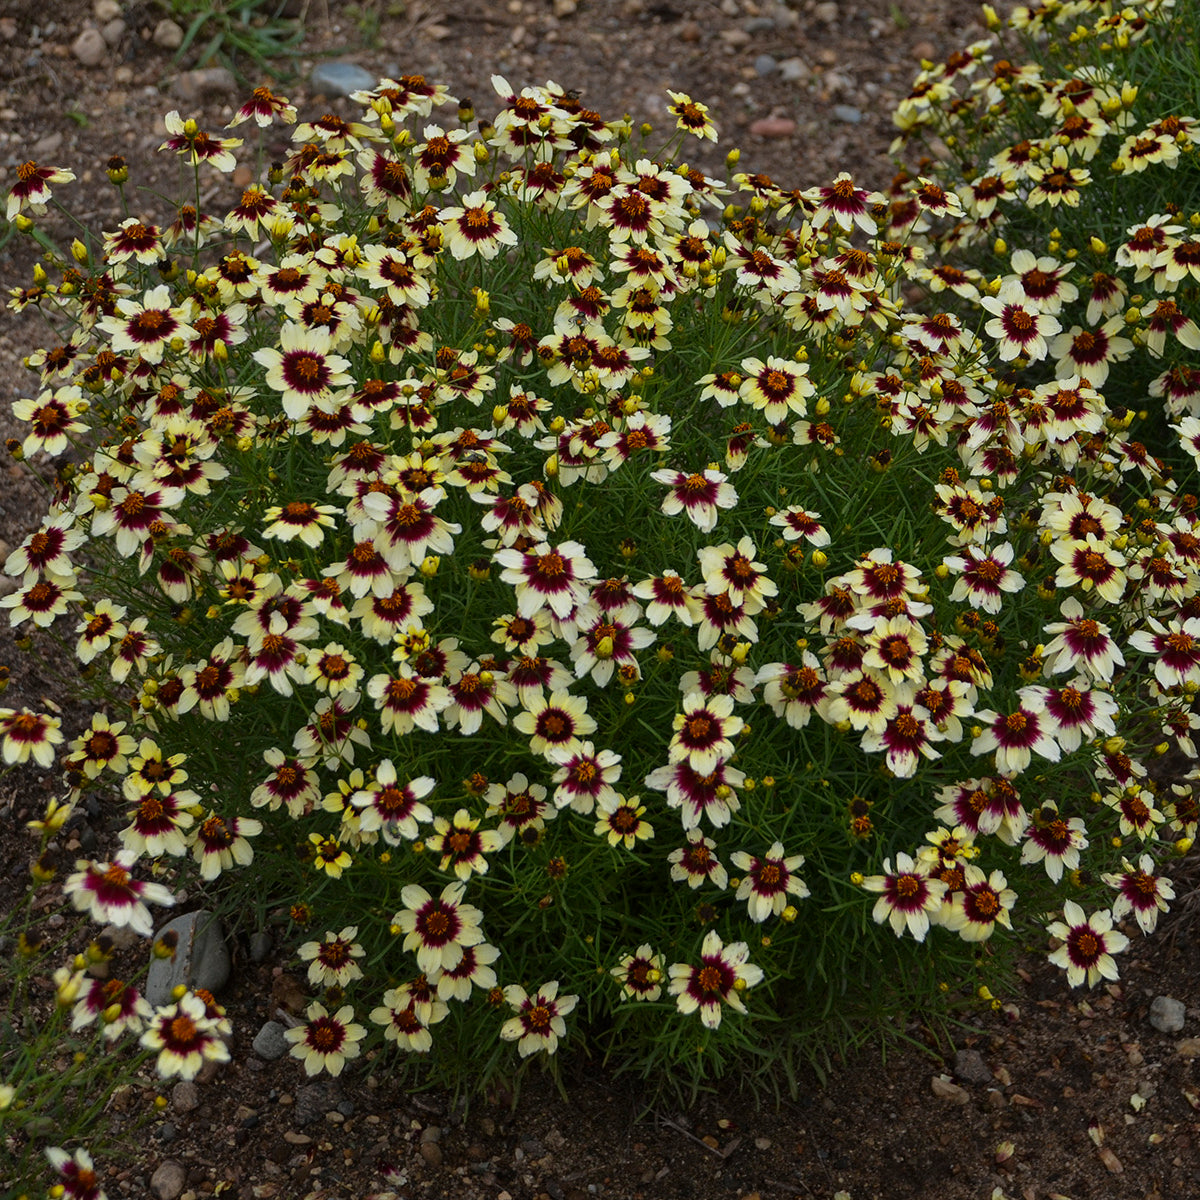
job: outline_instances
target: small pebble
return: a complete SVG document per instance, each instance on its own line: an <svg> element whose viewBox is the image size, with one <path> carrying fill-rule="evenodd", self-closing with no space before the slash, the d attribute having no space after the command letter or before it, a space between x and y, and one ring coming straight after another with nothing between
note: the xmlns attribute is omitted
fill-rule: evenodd
<svg viewBox="0 0 1200 1200"><path fill-rule="evenodd" d="M122 8L118 0L95 0L93 7L93 14L95 19L103 23L121 16Z"/></svg>
<svg viewBox="0 0 1200 1200"><path fill-rule="evenodd" d="M748 33L755 35L774 32L776 25L776 20L768 16L751 17L742 23L742 28Z"/></svg>
<svg viewBox="0 0 1200 1200"><path fill-rule="evenodd" d="M970 1097L966 1090L951 1081L940 1076L934 1076L931 1080L931 1090L935 1097L957 1105L964 1105L969 1102Z"/></svg>
<svg viewBox="0 0 1200 1200"><path fill-rule="evenodd" d="M167 1159L160 1164L151 1177L150 1188L157 1200L175 1200L182 1193L187 1181L187 1174L182 1164L172 1159Z"/></svg>
<svg viewBox="0 0 1200 1200"><path fill-rule="evenodd" d="M252 934L249 941L249 956L252 962L261 964L271 953L273 943L271 935L267 930L260 930ZM251 182L252 176L239 185L245 187ZM237 182L235 171L235 183Z"/></svg>
<svg viewBox="0 0 1200 1200"><path fill-rule="evenodd" d="M796 128L796 122L790 119L781 117L768 117L757 120L750 125L749 132L754 136L770 139L782 138L791 136Z"/></svg>
<svg viewBox="0 0 1200 1200"><path fill-rule="evenodd" d="M853 124L861 123L863 119L863 113L857 108L849 105L839 104L834 106L833 113L836 119L844 123Z"/></svg>
<svg viewBox="0 0 1200 1200"><path fill-rule="evenodd" d="M765 77L772 74L777 70L778 64L776 59L771 54L761 54L755 57L753 64L756 73L761 77Z"/></svg>
<svg viewBox="0 0 1200 1200"><path fill-rule="evenodd" d="M152 42L163 49L175 51L182 45L184 34L182 27L176 22L168 18L164 18L157 23L152 34Z"/></svg>
<svg viewBox="0 0 1200 1200"><path fill-rule="evenodd" d="M954 1074L961 1082L984 1085L991 1084L994 1080L994 1074L987 1065L979 1051L971 1049L963 1049L956 1052L954 1059Z"/></svg>
<svg viewBox="0 0 1200 1200"><path fill-rule="evenodd" d="M833 0L826 0L826 2L820 3L815 6L813 10L813 16L818 20L827 24L834 24L837 20L839 12L839 5Z"/></svg>
<svg viewBox="0 0 1200 1200"><path fill-rule="evenodd" d="M925 60L933 61L936 56L936 50L932 43L927 40L921 40L914 44L912 48L912 57L918 61Z"/></svg>
<svg viewBox="0 0 1200 1200"><path fill-rule="evenodd" d="M377 82L376 76L356 64L337 60L319 63L311 72L309 82L312 89L330 95L348 96L357 91L373 89Z"/></svg>
<svg viewBox="0 0 1200 1200"><path fill-rule="evenodd" d="M104 23L101 29L101 34L108 47L115 47L120 43L126 32L126 23L118 17Z"/></svg>
<svg viewBox="0 0 1200 1200"><path fill-rule="evenodd" d="M80 63L87 67L97 67L108 57L108 46L99 30L92 28L88 28L81 31L71 44L71 52Z"/></svg>
<svg viewBox="0 0 1200 1200"><path fill-rule="evenodd" d="M175 1125L170 1122L164 1122L156 1131L156 1137L162 1142L168 1144L177 1138L178 1132Z"/></svg>
<svg viewBox="0 0 1200 1200"><path fill-rule="evenodd" d="M805 61L798 57L792 57L781 61L778 65L778 71L781 78L787 82L798 82L808 79L811 75L811 70Z"/></svg>
<svg viewBox="0 0 1200 1200"><path fill-rule="evenodd" d="M443 1153L439 1143L430 1141L422 1141L419 1146L419 1152L424 1161L430 1166L435 1168L440 1167L443 1161Z"/></svg>
<svg viewBox="0 0 1200 1200"><path fill-rule="evenodd" d="M1186 1014L1185 1005L1177 999L1160 994L1151 1004L1149 1014L1149 1022L1154 1029L1165 1034L1179 1033L1184 1027Z"/></svg>
<svg viewBox="0 0 1200 1200"><path fill-rule="evenodd" d="M171 1106L177 1112L183 1114L191 1112L198 1108L200 1104L199 1090L195 1083L190 1081L180 1081L171 1091Z"/></svg>
<svg viewBox="0 0 1200 1200"><path fill-rule="evenodd" d="M197 103L210 96L215 97L236 93L239 89L236 79L229 69L221 67L212 67L181 72L176 78L171 88L178 98L189 103Z"/></svg>

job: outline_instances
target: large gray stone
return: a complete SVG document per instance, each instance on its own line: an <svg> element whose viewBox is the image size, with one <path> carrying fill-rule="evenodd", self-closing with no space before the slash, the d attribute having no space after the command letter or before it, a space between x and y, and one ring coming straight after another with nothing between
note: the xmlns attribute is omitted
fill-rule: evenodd
<svg viewBox="0 0 1200 1200"><path fill-rule="evenodd" d="M198 910L174 918L156 933L156 941L169 932L177 933L178 940L174 957L170 959L151 958L145 993L148 1002L157 1007L171 1003L173 989L180 985L194 989L200 987L214 993L224 986L230 976L230 957L220 925L212 913L206 910Z"/></svg>
<svg viewBox="0 0 1200 1200"><path fill-rule="evenodd" d="M266 1060L278 1060L288 1053L290 1046L285 1036L285 1027L277 1021L272 1020L265 1023L253 1040L252 1046L256 1054Z"/></svg>
<svg viewBox="0 0 1200 1200"><path fill-rule="evenodd" d="M356 64L343 61L333 60L318 64L310 73L310 85L312 89L330 95L350 96L354 92L373 89L378 81L375 76Z"/></svg>
<svg viewBox="0 0 1200 1200"><path fill-rule="evenodd" d="M1179 1033L1184 1027L1186 1016L1186 1006L1177 999L1161 994L1153 1000L1149 1012L1149 1021L1153 1028L1165 1034Z"/></svg>

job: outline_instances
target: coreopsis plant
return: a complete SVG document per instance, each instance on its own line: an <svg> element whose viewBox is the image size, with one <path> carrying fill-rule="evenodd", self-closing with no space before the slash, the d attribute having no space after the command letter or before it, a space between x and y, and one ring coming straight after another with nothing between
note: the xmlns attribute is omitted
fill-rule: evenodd
<svg viewBox="0 0 1200 1200"><path fill-rule="evenodd" d="M50 470L46 520L9 559L11 621L55 630L108 710L58 753L73 804L90 791L122 822L120 855L71 876L75 903L114 906L100 882L121 871L121 902L144 929L140 863L152 859L157 884L285 923L312 1002L290 1039L307 1072L338 1072L379 1051L461 1083L574 1049L661 1080L756 1072L814 1051L837 1029L1000 982L1004 941L1063 910L1070 982L1112 976L1124 916L1150 927L1173 896L1160 863L1189 849L1199 815L1190 774L1165 787L1145 760L1192 737L1191 699L1200 682L1198 501L1125 432L1132 415L1111 388L1053 349L1074 298L1059 267L1020 257L999 285L934 269L931 230L970 206L928 177L894 205L843 174L827 186L788 190L760 174L713 178L686 164L685 139L715 136L702 106L673 93L674 128L663 145L587 110L556 84L516 91L498 76L499 115L473 130L442 88L409 75L355 96L362 113L297 124L290 156L217 214L157 212L139 194L120 228L56 253L53 218L22 217L48 249L39 282L13 299L52 318L53 342L30 356L29 435L9 448ZM167 145L208 188L237 148L172 117ZM52 732L12 715L13 754L53 756ZM906 296L937 279L947 302L910 311ZM1052 365L1044 379L1019 376L1035 359ZM211 1029L181 1008L208 1049Z"/></svg>

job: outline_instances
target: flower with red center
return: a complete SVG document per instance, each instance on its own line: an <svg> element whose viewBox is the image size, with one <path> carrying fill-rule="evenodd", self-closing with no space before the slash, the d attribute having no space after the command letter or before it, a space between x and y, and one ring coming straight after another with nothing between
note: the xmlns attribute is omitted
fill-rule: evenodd
<svg viewBox="0 0 1200 1200"><path fill-rule="evenodd" d="M888 921L897 937L901 936L906 928L917 941L924 941L930 925L930 917L939 911L947 889L946 883L930 877L931 863L915 861L902 851L896 857L896 868L893 872L890 858L884 858L882 874L863 878L861 885L865 890L880 893L873 910L873 918L878 925Z"/></svg>
<svg viewBox="0 0 1200 1200"><path fill-rule="evenodd" d="M379 832L388 845L399 845L402 839L413 841L419 836L420 825L430 823L433 818L432 811L422 801L433 789L435 782L430 776L418 776L403 786L399 784L395 767L390 759L383 759L375 768L373 781L366 787L353 792L350 798L353 806L361 810L359 815L360 831L367 834Z"/></svg>
<svg viewBox="0 0 1200 1200"><path fill-rule="evenodd" d="M801 363L769 355L766 361L756 358L743 359L740 366L746 377L740 386L739 393L742 400L756 411L761 412L768 424L774 425L784 420L792 413L803 417L807 410L807 399L815 393L815 387L807 377L808 363Z"/></svg>
<svg viewBox="0 0 1200 1200"><path fill-rule="evenodd" d="M676 119L676 128L702 140L706 139L715 143L717 139L717 131L711 120L707 106L695 101L685 93L667 90L671 101L667 108L668 114Z"/></svg>
<svg viewBox="0 0 1200 1200"><path fill-rule="evenodd" d="M330 331L321 325L306 326L294 321L287 321L280 327L279 348L265 347L253 352L253 359L266 369L264 380L267 386L280 393L280 401L287 416L294 421L301 421L315 403L336 398L341 390L353 384L349 361L332 353L333 343Z"/></svg>
<svg viewBox="0 0 1200 1200"><path fill-rule="evenodd" d="M1153 617L1146 617L1146 628L1135 631L1128 639L1132 647L1155 657L1154 676L1160 686L1166 688L1200 683L1200 618L1174 618L1164 624Z"/></svg>
<svg viewBox="0 0 1200 1200"><path fill-rule="evenodd" d="M503 991L504 998L517 1015L504 1022L499 1036L506 1041L517 1041L519 1055L524 1058L540 1050L549 1055L555 1053L559 1039L566 1035L566 1025L563 1018L574 1010L578 1002L578 995L558 996L559 981L552 981L541 985L531 996L519 985L509 985Z"/></svg>
<svg viewBox="0 0 1200 1200"><path fill-rule="evenodd" d="M1127 560L1122 553L1089 531L1083 539L1059 538L1050 545L1051 554L1061 563L1055 575L1055 585L1059 587L1079 586L1084 592L1094 589L1098 595L1111 604L1119 604L1125 591L1126 575L1124 570Z"/></svg>
<svg viewBox="0 0 1200 1200"><path fill-rule="evenodd" d="M1061 331L1061 324L1056 317L1031 305L1017 284L1003 286L998 296L983 296L979 302L994 317L985 324L985 332L999 343L998 350L1001 360L1007 362L1019 357L1033 362L1045 357L1048 351L1047 338Z"/></svg>
<svg viewBox="0 0 1200 1200"><path fill-rule="evenodd" d="M186 342L194 340L197 336L195 328L185 322L181 310L172 307L170 288L164 284L146 292L141 302L124 298L118 300L116 315L103 318L98 324L99 329L110 335L111 351L137 353L146 363L160 363L173 339L179 338Z"/></svg>
<svg viewBox="0 0 1200 1200"><path fill-rule="evenodd" d="M1079 749L1084 740L1090 741L1098 736L1115 736L1116 730L1113 719L1119 712L1118 702L1105 691L1089 688L1086 679L1077 677L1064 687L1045 689L1046 713L1057 724L1055 739L1066 753Z"/></svg>
<svg viewBox="0 0 1200 1200"><path fill-rule="evenodd" d="M946 557L943 561L946 568L958 576L950 596L951 601L958 602L966 599L972 607L991 614L1000 613L1003 593L1018 593L1025 585L1025 577L1010 568L1014 553L1012 545L1005 542L990 550L970 545L963 546L963 555Z"/></svg>
<svg viewBox="0 0 1200 1200"><path fill-rule="evenodd" d="M0 707L0 740L3 746L3 761L9 765L26 763L31 759L45 770L53 766L55 754L54 747L64 742L60 718L24 709L20 712Z"/></svg>
<svg viewBox="0 0 1200 1200"><path fill-rule="evenodd" d="M1055 337L1050 344L1050 353L1057 358L1056 372L1060 380L1075 375L1092 388L1101 388L1107 379L1111 363L1125 361L1133 351L1135 345L1128 339L1117 335L1124 325L1123 317L1115 315L1102 325L1086 330L1076 325Z"/></svg>
<svg viewBox="0 0 1200 1200"><path fill-rule="evenodd" d="M581 738L595 732L596 722L587 712L587 698L574 696L565 690L554 691L549 698L539 689L536 695L524 701L526 709L514 718L512 726L528 737L531 750L556 762L565 762L581 750Z"/></svg>
<svg viewBox="0 0 1200 1200"><path fill-rule="evenodd" d="M1087 848L1089 842L1085 832L1085 822L1080 818L1062 818L1056 805L1048 801L1035 814L1022 847L1021 862L1023 866L1042 861L1050 879L1057 884L1061 880L1064 870L1075 870L1079 867L1080 851Z"/></svg>
<svg viewBox="0 0 1200 1200"><path fill-rule="evenodd" d="M27 458L40 451L55 457L66 451L72 440L69 435L86 432L88 426L78 418L86 411L87 404L78 385L57 387L53 392L44 390L36 399L20 399L13 402L12 411L17 420L31 424L31 430L22 441L21 446ZM21 573L9 570L10 575Z"/></svg>
<svg viewBox="0 0 1200 1200"><path fill-rule="evenodd" d="M793 505L772 515L769 524L781 528L784 541L793 542L803 537L814 547L821 548L830 544L830 536L824 527L819 523L822 514Z"/></svg>
<svg viewBox="0 0 1200 1200"><path fill-rule="evenodd" d="M405 984L398 988L387 989L382 998L383 1004L370 1011L371 1022L383 1026L384 1038L413 1053L429 1053L433 1039L428 1027L445 1019L449 1012L449 1006L440 999L430 1001L418 1000L411 985Z"/></svg>
<svg viewBox="0 0 1200 1200"><path fill-rule="evenodd" d="M623 955L617 966L610 969L610 973L622 986L621 1000L632 999L636 1001L657 1001L662 993L661 982L664 976L662 956L655 953L649 943L641 945L634 953Z"/></svg>
<svg viewBox="0 0 1200 1200"><path fill-rule="evenodd" d="M118 927L129 927L142 936L150 937L153 927L147 903L170 906L176 903L172 894L164 885L135 880L129 872L137 858L136 854L124 850L117 854L111 863L76 860L77 870L66 879L62 890L77 911L84 912L100 925L111 924Z"/></svg>
<svg viewBox="0 0 1200 1200"><path fill-rule="evenodd" d="M210 881L235 865L248 866L253 860L253 849L247 839L261 833L263 826L258 820L239 816L222 817L210 812L196 827L191 836L193 855L200 866L201 878Z"/></svg>
<svg viewBox="0 0 1200 1200"><path fill-rule="evenodd" d="M657 768L644 778L645 786L666 793L668 807L682 809L682 825L686 832L698 826L701 816L705 816L716 829L726 825L741 806L736 790L746 781L744 773L724 762L720 763L710 772L702 775L686 760Z"/></svg>
<svg viewBox="0 0 1200 1200"><path fill-rule="evenodd" d="M641 677L635 652L651 645L657 639L654 632L643 627L633 626L617 617L597 611L590 603L579 616L578 635L571 646L571 655L578 679L588 675L601 687L607 686L617 668L634 672L634 678Z"/></svg>
<svg viewBox="0 0 1200 1200"><path fill-rule="evenodd" d="M1091 988L1102 979L1113 981L1120 976L1112 956L1128 947L1129 941L1125 935L1113 929L1113 915L1108 911L1102 911L1086 916L1082 908L1070 899L1063 906L1063 920L1049 924L1046 932L1063 943L1049 955L1049 962L1066 970L1069 984L1075 988L1086 981Z"/></svg>
<svg viewBox="0 0 1200 1200"><path fill-rule="evenodd" d="M355 942L358 927L346 927L338 934L327 931L322 942L312 941L301 946L297 952L299 959L309 963L308 980L313 987L329 988L334 986L344 988L349 982L362 977L362 970L354 960L366 954L363 947Z"/></svg>
<svg viewBox="0 0 1200 1200"><path fill-rule="evenodd" d="M284 124L294 124L297 116L295 107L284 97L273 94L268 86L264 85L255 88L249 100L242 104L226 127L231 128L251 119L261 128L268 128L276 117Z"/></svg>
<svg viewBox="0 0 1200 1200"><path fill-rule="evenodd" d="M172 151L183 157L188 164L194 166L204 161L221 172L233 171L236 166L236 158L231 150L243 144L241 138L218 139L213 137L200 128L193 119L183 120L176 109L165 114L164 123L169 137L158 149Z"/></svg>
<svg viewBox="0 0 1200 1200"><path fill-rule="evenodd" d="M409 734L416 726L432 733L439 729L439 714L452 703L450 694L442 684L417 675L405 664L396 675L377 674L368 681L367 692L380 712L380 722L384 733Z"/></svg>
<svg viewBox="0 0 1200 1200"><path fill-rule="evenodd" d="M46 205L52 194L50 185L71 182L77 177L71 172L61 168L42 166L34 161L27 161L17 167L17 181L8 193L6 220L11 223L20 212L27 210L39 215L44 214Z"/></svg>
<svg viewBox="0 0 1200 1200"><path fill-rule="evenodd" d="M724 1005L743 1015L747 1011L740 993L760 983L764 976L762 968L749 962L749 950L746 942L724 943L715 928L707 933L701 948L699 965L679 963L670 965L670 994L676 997L678 1011L685 1014L699 1011L701 1021L708 1029L716 1029L720 1024Z"/></svg>
<svg viewBox="0 0 1200 1200"><path fill-rule="evenodd" d="M58 1147L46 1147L46 1155L57 1176L57 1181L50 1194L67 1198L67 1200L106 1200L106 1194L101 1184L92 1159L86 1150L79 1148L70 1153Z"/></svg>
<svg viewBox="0 0 1200 1200"><path fill-rule="evenodd" d="M730 861L745 874L734 897L740 901L747 901L751 920L759 924L772 915L779 916L789 904L788 897L807 898L810 894L808 887L795 873L805 862L803 854L785 857L782 843L776 840L762 858L743 851L734 852Z"/></svg>
<svg viewBox="0 0 1200 1200"><path fill-rule="evenodd" d="M1106 794L1103 799L1106 805L1116 810L1119 815L1119 830L1121 837L1137 836L1143 842L1157 836L1157 828L1167 820L1165 814L1156 807L1154 793L1136 784L1129 784L1120 790Z"/></svg>
<svg viewBox="0 0 1200 1200"><path fill-rule="evenodd" d="M624 845L625 849L634 850L638 842L654 837L654 828L643 818L646 808L638 803L640 797L634 796L627 798L615 793L614 798L597 806L598 819L594 827L594 834L606 838L610 846Z"/></svg>
<svg viewBox="0 0 1200 1200"><path fill-rule="evenodd" d="M931 742L942 740L943 736L930 722L928 712L919 705L900 704L893 716L886 721L881 729L866 729L860 743L866 752L885 752L887 769L899 778L909 778L915 773L922 757L931 759L940 757L940 753L932 748Z"/></svg>
<svg viewBox="0 0 1200 1200"><path fill-rule="evenodd" d="M999 714L991 710L979 710L975 716L985 727L974 740L971 749L973 755L995 752L996 771L1003 776L1018 776L1028 768L1034 752L1051 761L1058 761L1061 756L1059 744L1054 740L1058 724L1046 711L1047 688L1027 687L1018 691L1018 706L1007 714Z"/></svg>
<svg viewBox="0 0 1200 1200"><path fill-rule="evenodd" d="M1006 878L1000 870L993 870L989 875L973 864L967 863L963 868L963 887L947 898L948 906L943 908L939 923L949 930L956 932L965 942L980 942L989 939L997 923L1011 929L1010 913L1018 895L1007 886Z"/></svg>
<svg viewBox="0 0 1200 1200"><path fill-rule="evenodd" d="M134 216L124 219L116 233L104 233L104 253L106 262L113 266L134 257L141 265L152 266L165 257L159 227L151 224L144 223Z"/></svg>
<svg viewBox="0 0 1200 1200"><path fill-rule="evenodd" d="M505 547L495 552L494 558L503 568L501 579L515 588L519 615L529 617L546 606L561 620L568 618L574 609L586 601L588 593L587 581L596 577L596 569L587 557L583 545L573 541L567 541L555 547L543 542L526 551Z"/></svg>
<svg viewBox="0 0 1200 1200"><path fill-rule="evenodd" d="M523 773L517 772L504 784L489 784L484 796L488 806L484 816L499 816L501 820L498 829L506 845L515 838L524 842L530 839L537 839L544 828L547 816L552 820L557 811L547 801L547 788L540 784L531 784Z"/></svg>
<svg viewBox="0 0 1200 1200"><path fill-rule="evenodd" d="M303 1060L306 1074L311 1077L324 1070L335 1077L341 1073L347 1059L358 1057L361 1051L359 1043L366 1035L367 1029L353 1022L354 1011L352 1006L346 1004L332 1017L321 1003L313 1002L306 1011L307 1023L285 1030L285 1039L291 1043L290 1056Z"/></svg>
<svg viewBox="0 0 1200 1200"><path fill-rule="evenodd" d="M504 836L494 830L479 831L480 819L471 817L467 809L459 808L452 818L436 817L434 821L435 833L426 836L425 843L429 851L440 856L439 869L445 872L452 870L461 882L468 880L473 873L486 873L488 869L487 855L503 847L505 842Z"/></svg>
<svg viewBox="0 0 1200 1200"><path fill-rule="evenodd" d="M703 532L708 533L715 529L720 509L731 509L737 505L737 493L724 474L713 468L707 468L700 472L687 473L669 469L652 472L650 478L670 488L662 506L662 512L669 517L682 512Z"/></svg>
<svg viewBox="0 0 1200 1200"><path fill-rule="evenodd" d="M672 724L674 732L668 750L668 763L675 764L684 761L698 773L705 774L715 771L719 765L729 759L733 752L733 738L741 731L745 723L741 718L732 715L734 704L733 697L726 695L705 696L697 691L683 697L683 713L677 713Z"/></svg>
<svg viewBox="0 0 1200 1200"><path fill-rule="evenodd" d="M835 724L846 722L855 730L866 730L879 734L898 713L898 704L911 696L911 688L894 686L886 677L866 672L859 665L828 684L829 701L826 719Z"/></svg>
<svg viewBox="0 0 1200 1200"><path fill-rule="evenodd" d="M596 806L608 806L616 801L617 795L614 785L621 777L621 756L610 750L596 751L591 741L581 741L576 751L568 755L560 754L556 756L559 765L551 781L557 784L553 799L557 809L568 807L582 815L589 815Z"/></svg>
<svg viewBox="0 0 1200 1200"><path fill-rule="evenodd" d="M1125 660L1107 625L1085 615L1085 611L1078 598L1070 597L1063 602L1060 611L1066 620L1045 625L1044 633L1057 635L1043 648L1043 671L1048 676L1073 670L1082 671L1096 681L1110 682L1116 666L1125 666Z"/></svg>
<svg viewBox="0 0 1200 1200"><path fill-rule="evenodd" d="M128 852L157 858L164 854L181 857L187 852L187 838L184 832L192 827L195 819L187 809L201 801L198 794L190 790L181 790L163 795L152 792L141 796L130 814L131 824L121 831L119 835L123 846Z"/></svg>
<svg viewBox="0 0 1200 1200"><path fill-rule="evenodd" d="M766 576L766 563L754 561L756 550L753 540L748 536L740 539L736 548L728 543L700 548L698 555L706 593L714 596L726 592L750 615L761 612L767 599L778 594L777 585Z"/></svg>
<svg viewBox="0 0 1200 1200"><path fill-rule="evenodd" d="M74 1032L89 1025L102 1016L102 1032L105 1041L116 1041L127 1031L140 1034L144 1026L144 1021L153 1015L154 1010L136 988L118 979L95 979L88 984L86 992L74 1006L71 1027Z"/></svg>
<svg viewBox="0 0 1200 1200"><path fill-rule="evenodd" d="M864 639L863 670L894 685L900 685L907 681L918 683L923 682L925 675L923 656L928 650L928 641L923 629L906 615L900 615L883 620L873 620L865 613L861 618L852 618L849 625L859 629L859 620L871 622Z"/></svg>
<svg viewBox="0 0 1200 1200"><path fill-rule="evenodd" d="M434 898L423 888L417 885L407 885L400 895L405 907L394 915L393 924L406 935L403 945L405 950L415 951L419 967L427 975L435 978L438 972L456 967L462 959L464 947L477 945L484 940L480 925L483 913L478 909L462 902L466 884L462 882L454 882L444 888L439 898Z"/></svg>
<svg viewBox="0 0 1200 1200"><path fill-rule="evenodd" d="M722 891L728 883L728 874L716 854L716 843L702 834L696 827L686 830L687 844L676 849L667 857L671 865L670 878L677 882L686 882L693 891L707 882Z"/></svg>
<svg viewBox="0 0 1200 1200"><path fill-rule="evenodd" d="M843 172L838 175L830 186L811 189L804 194L804 199L816 207L811 219L811 225L816 229L823 229L832 219L842 232L850 232L856 225L870 237L877 233L877 224L871 213L872 206L883 202L883 197L856 187L849 173Z"/></svg>
<svg viewBox="0 0 1200 1200"><path fill-rule="evenodd" d="M1174 899L1176 894L1171 881L1155 874L1155 861L1149 854L1142 854L1135 868L1127 859L1122 859L1122 872L1102 875L1103 881L1118 892L1111 909L1113 921L1120 921L1126 916L1132 914L1145 935L1152 933L1157 925L1159 913L1168 911L1168 901Z"/></svg>
<svg viewBox="0 0 1200 1200"><path fill-rule="evenodd" d="M760 668L755 677L756 684L765 684L763 698L776 717L782 717L791 728L799 729L807 726L814 712L823 719L828 719L830 700L825 678L818 659L810 651L804 650L800 665L785 663L769 663Z"/></svg>
<svg viewBox="0 0 1200 1200"><path fill-rule="evenodd" d="M462 205L443 209L438 214L438 219L447 231L448 248L454 259L461 261L477 255L486 260L495 259L503 247L517 245L517 235L509 226L506 218L484 191L476 191L462 197Z"/></svg>
<svg viewBox="0 0 1200 1200"><path fill-rule="evenodd" d="M667 570L662 575L649 578L634 585L631 590L634 596L647 601L646 616L650 623L656 626L663 624L672 614L684 625L692 627L700 616L700 604L693 592L675 571Z"/></svg>

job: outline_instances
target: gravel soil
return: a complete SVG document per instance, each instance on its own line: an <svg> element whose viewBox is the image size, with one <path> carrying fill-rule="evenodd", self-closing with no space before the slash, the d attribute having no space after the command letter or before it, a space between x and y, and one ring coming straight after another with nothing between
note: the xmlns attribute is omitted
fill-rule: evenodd
<svg viewBox="0 0 1200 1200"><path fill-rule="evenodd" d="M293 1200L379 1196L501 1200L715 1200L736 1197L968 1200L1175 1200L1200 1194L1200 955L1195 883L1180 879L1176 912L1152 942L1135 935L1118 983L1089 993L1072 992L1040 953L1031 956L1000 1012L979 1012L953 1049L913 1022L905 1030L911 1048L838 1062L823 1083L804 1078L798 1098L756 1108L744 1096L718 1091L685 1111L649 1106L637 1087L563 1055L564 1099L548 1080L531 1074L516 1099L501 1093L463 1108L437 1093L409 1094L388 1078L350 1069L341 1080L308 1082L294 1060L266 1061L251 1050L254 1034L287 997L294 964L277 951L254 963L246 945L234 945L234 976L222 997L237 1028L232 1062L204 1082L165 1088L168 1105L135 1134L132 1124L157 1092L154 1079L113 1100L108 1114L128 1156L104 1165L108 1196L175 1200L215 1194ZM944 56L982 35L973 7L948 0L462 0L457 3L311 0L294 5L305 26L294 80L278 84L307 115L350 109L308 83L311 67L331 56L376 73L423 72L490 113L494 72L518 86L555 79L602 113L662 122L667 87L708 104L721 131L721 148L701 152L695 164L715 171L727 148L741 146L743 169L769 173L788 186L809 186L848 169L860 183L884 188L892 174L890 112L923 58ZM7 178L28 158L72 167L80 177L70 200L92 227L111 228L118 217L103 169L109 154L125 155L149 216L164 216L160 193L177 187L175 163L154 157L164 110L177 107L216 127L228 119L241 93L219 77L197 76L154 39L163 11L154 4L8 0L0 17L0 174ZM69 736L88 721L60 650L48 637L23 654L0 629L0 663L12 669L5 705L60 706ZM10 903L27 877L30 844L22 829L54 792L54 780L31 769L0 779L0 905ZM8 407L29 383L19 361L44 337L35 314L5 314L0 324L0 439L16 432ZM43 494L28 466L0 465L0 559L38 524ZM30 245L16 238L0 250L0 282L6 290L29 285ZM71 825L55 848L62 867L106 834L85 824ZM1150 1004L1160 994L1185 1004L1184 1028L1165 1034L1150 1022ZM204 201L218 207L230 199L218 183Z"/></svg>

